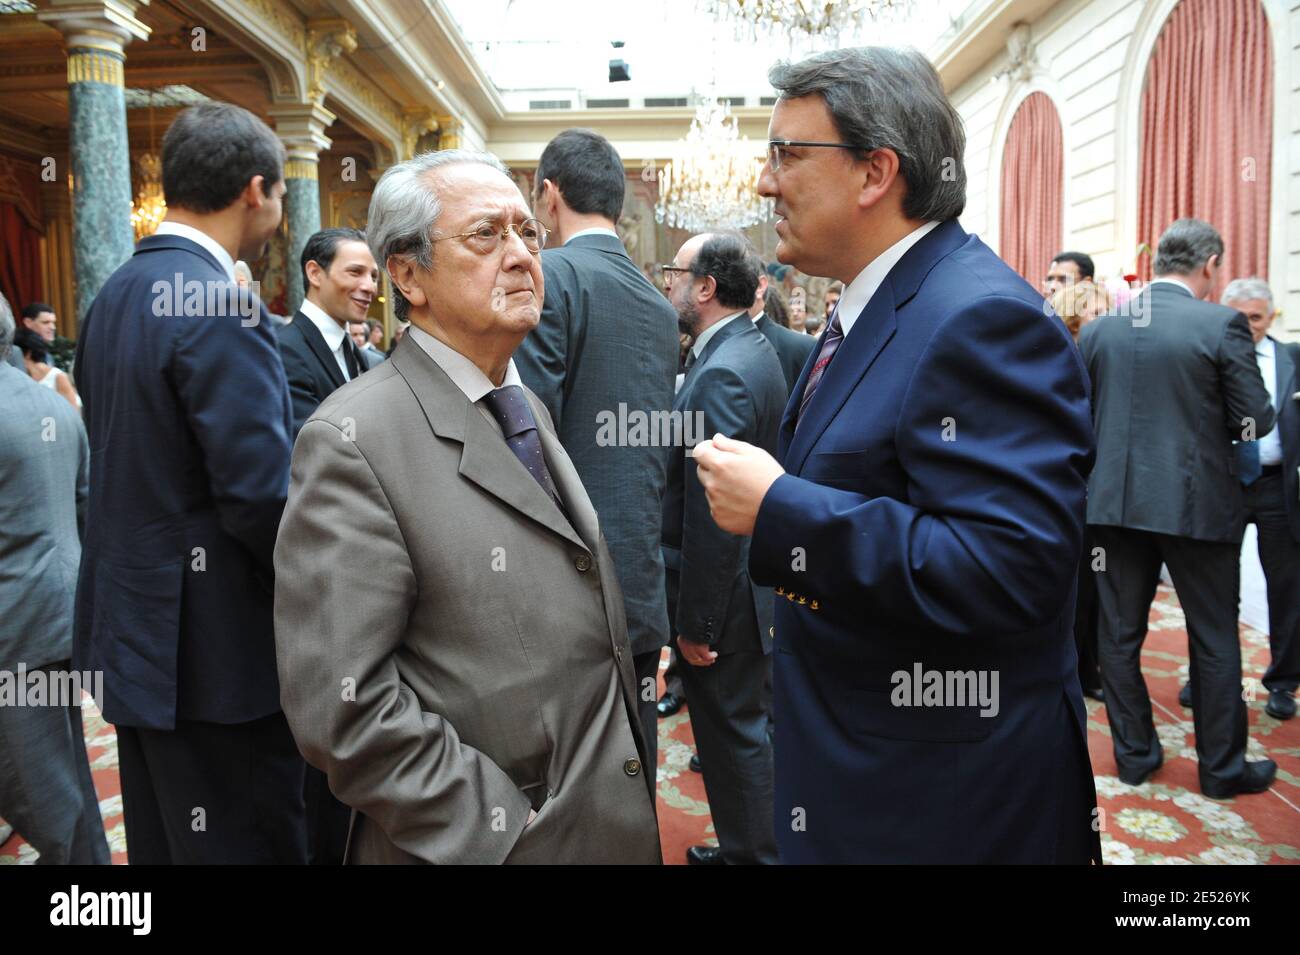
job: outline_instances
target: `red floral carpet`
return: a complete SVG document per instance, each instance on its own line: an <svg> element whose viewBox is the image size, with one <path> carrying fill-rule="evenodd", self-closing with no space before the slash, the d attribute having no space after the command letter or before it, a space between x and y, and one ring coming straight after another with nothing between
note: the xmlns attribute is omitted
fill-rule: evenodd
<svg viewBox="0 0 1300 955"><path fill-rule="evenodd" d="M1263 712L1267 695L1258 682L1269 660L1268 637L1244 625L1240 628L1243 665L1248 697L1253 689L1256 699L1248 703L1250 730L1249 758L1272 758L1280 765L1276 781L1270 792L1220 801L1202 797L1197 784L1192 714L1178 706L1177 695L1187 675L1187 640L1183 615L1172 589L1161 586L1152 609L1150 631L1142 657L1158 732L1165 752L1165 764L1146 785L1130 787L1117 780L1104 705L1087 700L1090 750L1103 817L1102 844L1107 864L1245 864L1300 862L1300 718L1282 723ZM694 750L688 708L659 723L658 791L661 837L666 863L683 864L687 847L694 844L716 844L701 775L689 771L688 762ZM84 713L88 749L114 864L126 863L126 839L117 769L116 735L90 703ZM38 855L16 834L0 848L0 863L33 863Z"/></svg>

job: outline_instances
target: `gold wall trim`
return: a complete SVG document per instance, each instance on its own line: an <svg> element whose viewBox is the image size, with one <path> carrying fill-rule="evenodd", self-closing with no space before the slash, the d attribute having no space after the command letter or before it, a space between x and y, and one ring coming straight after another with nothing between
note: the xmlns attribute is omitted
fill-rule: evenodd
<svg viewBox="0 0 1300 955"><path fill-rule="evenodd" d="M286 160L284 170L285 179L299 179L318 180L318 163L300 158L291 158Z"/></svg>
<svg viewBox="0 0 1300 955"><path fill-rule="evenodd" d="M124 87L124 60L121 55L99 50L87 50L79 47L68 55L68 71L67 76L69 84L81 82L93 82Z"/></svg>

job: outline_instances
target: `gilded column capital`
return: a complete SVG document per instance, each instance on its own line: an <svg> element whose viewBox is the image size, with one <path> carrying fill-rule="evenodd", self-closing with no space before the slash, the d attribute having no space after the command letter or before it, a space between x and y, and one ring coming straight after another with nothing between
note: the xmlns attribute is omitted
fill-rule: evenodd
<svg viewBox="0 0 1300 955"><path fill-rule="evenodd" d="M132 39L147 40L152 29L137 18L137 11L148 4L148 0L47 0L43 8L37 11L37 19L53 27L63 34L68 51L97 51L121 58ZM97 76L96 81L109 81Z"/></svg>
<svg viewBox="0 0 1300 955"><path fill-rule="evenodd" d="M403 110L401 131L402 135L403 159L408 159L414 156L420 137L427 133L438 131L440 127L438 117L430 110L420 107L408 107Z"/></svg>
<svg viewBox="0 0 1300 955"><path fill-rule="evenodd" d="M268 109L278 135L286 147L287 157L290 162L297 160L310 163L314 166L321 151L330 148L331 141L324 132L335 120L337 116L317 102L304 104L277 104Z"/></svg>
<svg viewBox="0 0 1300 955"><path fill-rule="evenodd" d="M354 52L357 47L356 32L344 18L309 19L306 46L308 73L308 96L314 103L322 103L325 95L325 78L335 60L344 54Z"/></svg>
<svg viewBox="0 0 1300 955"><path fill-rule="evenodd" d="M461 148L462 143L463 123L456 117L448 115L437 116L439 127L439 149Z"/></svg>

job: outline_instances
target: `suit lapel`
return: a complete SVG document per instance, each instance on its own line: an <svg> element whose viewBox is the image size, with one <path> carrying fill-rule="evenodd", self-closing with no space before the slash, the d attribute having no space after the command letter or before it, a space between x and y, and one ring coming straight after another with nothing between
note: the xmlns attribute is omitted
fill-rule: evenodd
<svg viewBox="0 0 1300 955"><path fill-rule="evenodd" d="M783 465L788 472L798 474L812 447L896 331L896 318L893 289L888 276L857 319L825 371L814 395L789 442L788 453L782 456ZM814 361L805 368L791 397L783 424L782 439L784 444L786 423L793 427L793 419L804 390L809 370ZM820 338L815 354L819 354L822 342Z"/></svg>
<svg viewBox="0 0 1300 955"><path fill-rule="evenodd" d="M1289 347L1273 338L1274 345L1277 406L1276 410L1281 411L1286 405L1295 389L1296 368Z"/></svg>
<svg viewBox="0 0 1300 955"><path fill-rule="evenodd" d="M600 531L598 517L575 468L556 436L542 423L546 416L544 408L531 392L526 392L538 429L545 460L557 490L565 506L569 520L565 524L577 531L588 550L595 553L598 549Z"/></svg>
<svg viewBox="0 0 1300 955"><path fill-rule="evenodd" d="M346 382L333 355L328 348L320 331L307 315L298 310L292 321L299 329L309 347L336 388L340 387Z"/></svg>
<svg viewBox="0 0 1300 955"><path fill-rule="evenodd" d="M506 443L478 409L420 346L405 335L390 359L411 389L434 433L462 445L459 473L507 505L580 547L588 547L535 479L525 470ZM549 467L556 458L554 444L547 445L548 435L539 422L538 426ZM566 502L572 498L572 486L560 491ZM552 475L559 489L559 477L553 470ZM568 467L560 469L568 481Z"/></svg>

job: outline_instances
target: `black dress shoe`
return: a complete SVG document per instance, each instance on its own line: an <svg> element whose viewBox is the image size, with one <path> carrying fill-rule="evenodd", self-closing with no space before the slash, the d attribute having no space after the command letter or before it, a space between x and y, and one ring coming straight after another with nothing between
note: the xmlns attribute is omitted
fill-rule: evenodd
<svg viewBox="0 0 1300 955"><path fill-rule="evenodd" d="M689 762L689 769L693 772L702 773L702 763L698 754L693 754Z"/></svg>
<svg viewBox="0 0 1300 955"><path fill-rule="evenodd" d="M1084 695L1097 701L1104 702L1104 690L1100 687L1086 687L1082 690Z"/></svg>
<svg viewBox="0 0 1300 955"><path fill-rule="evenodd" d="M1178 701L1181 706L1185 708L1191 709L1193 705L1192 702L1192 696L1190 682L1181 688L1178 697Z"/></svg>
<svg viewBox="0 0 1300 955"><path fill-rule="evenodd" d="M721 848L707 846L692 846L685 852L688 865L726 865Z"/></svg>
<svg viewBox="0 0 1300 955"><path fill-rule="evenodd" d="M1292 692L1281 690L1270 691L1269 698L1264 710L1269 715L1280 720L1288 720L1296 715L1296 703Z"/></svg>
<svg viewBox="0 0 1300 955"><path fill-rule="evenodd" d="M1228 799L1237 795L1259 793L1266 791L1274 781L1277 770L1276 762L1268 759L1256 761L1247 761L1245 770L1239 779L1229 784L1215 787L1202 785L1202 793L1208 797L1218 799Z"/></svg>
<svg viewBox="0 0 1300 955"><path fill-rule="evenodd" d="M657 712L660 718L670 717L680 711L684 703L684 701L671 692L666 692L659 700L656 706Z"/></svg>
<svg viewBox="0 0 1300 955"><path fill-rule="evenodd" d="M1123 782L1132 786L1139 786L1148 780L1163 764L1163 749L1158 747L1158 757L1156 762L1147 769L1136 771L1120 769L1117 777Z"/></svg>

